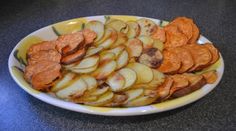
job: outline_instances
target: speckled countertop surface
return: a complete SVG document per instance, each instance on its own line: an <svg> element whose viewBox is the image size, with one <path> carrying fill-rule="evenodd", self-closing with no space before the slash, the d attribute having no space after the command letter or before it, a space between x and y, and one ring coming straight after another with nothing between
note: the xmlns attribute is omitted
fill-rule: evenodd
<svg viewBox="0 0 236 131"><path fill-rule="evenodd" d="M0 94L0 130L94 130L215 130L236 130L236 50L236 1L232 0L201 0L203 1L187 0L178 1L174 0L126 0L60 0L19 0L6 0L0 2ZM216 89L202 99L190 105L174 110L162 113L143 116L131 117L107 117L83 114L69 111L55 107L40 101L34 98L21 89L12 79L8 71L7 62L9 54L18 41L28 34L40 28L53 23L73 18L94 15L102 15L104 14L114 14L135 15L170 20L177 16L187 16L193 18L199 26L201 33L215 43L215 46L219 48L225 60L225 72L222 80Z"/></svg>

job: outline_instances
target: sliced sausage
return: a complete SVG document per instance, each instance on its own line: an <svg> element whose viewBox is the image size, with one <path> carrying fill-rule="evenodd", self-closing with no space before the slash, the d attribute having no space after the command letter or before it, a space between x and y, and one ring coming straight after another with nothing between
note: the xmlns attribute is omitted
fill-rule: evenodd
<svg viewBox="0 0 236 131"><path fill-rule="evenodd" d="M50 61L58 63L60 63L61 55L60 53L55 50L43 50L36 52L31 55L28 59L28 64L30 65L35 64L42 61Z"/></svg>
<svg viewBox="0 0 236 131"><path fill-rule="evenodd" d="M75 32L77 33L73 33L60 36L58 38L56 41L56 48L58 51L64 55L66 55L71 54L78 50L78 49L83 48L84 42L84 37L82 32Z"/></svg>
<svg viewBox="0 0 236 131"><path fill-rule="evenodd" d="M172 51L168 50L164 50L163 52L163 56L164 58L162 63L158 69L160 71L164 73L170 74L174 74L178 72L177 71L180 69L181 65L181 62L178 57L176 57L177 55Z"/></svg>
<svg viewBox="0 0 236 131"><path fill-rule="evenodd" d="M26 66L24 74L24 77L28 82L32 82L31 81L32 76L40 72L50 69L55 66L59 64L57 62L47 61L41 61L35 64Z"/></svg>
<svg viewBox="0 0 236 131"><path fill-rule="evenodd" d="M55 81L61 77L61 72L60 74L61 65L59 64L55 64L57 65L52 66L48 69L44 71L38 73L34 75L33 74L32 80L32 84L33 88L37 89L35 90L47 91L49 90L49 86L50 87L54 84L54 80Z"/></svg>
<svg viewBox="0 0 236 131"><path fill-rule="evenodd" d="M160 51L156 48L147 48L149 49L145 49L143 53L139 58L139 62L148 66L152 68L156 68L160 66L163 59L163 57Z"/></svg>
<svg viewBox="0 0 236 131"><path fill-rule="evenodd" d="M85 40L85 45L87 45L93 43L94 39L98 36L97 35L94 31L88 29L84 29L82 32Z"/></svg>
<svg viewBox="0 0 236 131"><path fill-rule="evenodd" d="M207 83L209 84L213 84L217 79L218 78L217 73L214 69L213 71L210 71L202 74L204 78L205 78Z"/></svg>
<svg viewBox="0 0 236 131"><path fill-rule="evenodd" d="M212 56L212 60L210 61L209 65L213 64L218 60L220 56L219 57L219 53L218 49L215 48L213 44L209 43L206 43L202 45L207 48L210 52Z"/></svg>
<svg viewBox="0 0 236 131"><path fill-rule="evenodd" d="M82 49L81 49L72 54L66 56L61 59L61 63L66 65L71 64L75 62L77 62L81 60L82 58L83 60L83 58L86 54L86 49L84 48Z"/></svg>
<svg viewBox="0 0 236 131"><path fill-rule="evenodd" d="M175 52L176 53L178 58L179 58L181 62L181 66L179 70L178 69L178 73L183 73L187 71L192 67L194 66L194 62L191 54L190 51L187 50L187 49L180 47L176 48L172 48L171 50Z"/></svg>
<svg viewBox="0 0 236 131"><path fill-rule="evenodd" d="M41 42L33 45L28 49L27 53L27 57L28 59L31 55L40 51L49 50L54 50L56 45L54 41L43 41L45 42Z"/></svg>
<svg viewBox="0 0 236 131"><path fill-rule="evenodd" d="M190 67L189 72L201 70L203 68L207 66L212 59L212 56L209 50L205 47L201 45L197 44L192 44L184 46L187 50L189 50L193 58L194 62L195 65L191 68Z"/></svg>

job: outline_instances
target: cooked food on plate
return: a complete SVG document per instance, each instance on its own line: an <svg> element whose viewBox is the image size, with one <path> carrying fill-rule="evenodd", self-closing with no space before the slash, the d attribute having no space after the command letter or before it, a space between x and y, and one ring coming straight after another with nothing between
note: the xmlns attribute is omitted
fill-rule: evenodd
<svg viewBox="0 0 236 131"><path fill-rule="evenodd" d="M33 88L40 91L53 93L57 98L76 103L94 106L111 107L127 107L142 106L165 101L189 94L201 88L207 84L212 84L216 82L218 76L216 70L207 70L219 60L220 56L219 52L215 46L211 43L200 44L197 42L200 32L197 26L192 19L185 17L178 17L168 23L159 24L147 18L142 18L135 21L123 21L119 19L109 19L104 23L94 20L87 22L81 30L69 33L57 33L60 34L57 39L50 41L45 41L32 45L27 52L27 64L24 73L24 77L27 82L31 84Z"/></svg>

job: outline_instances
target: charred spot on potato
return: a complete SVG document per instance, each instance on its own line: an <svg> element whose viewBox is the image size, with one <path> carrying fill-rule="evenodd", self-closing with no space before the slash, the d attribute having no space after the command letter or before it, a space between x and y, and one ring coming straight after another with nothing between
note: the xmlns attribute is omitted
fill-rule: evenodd
<svg viewBox="0 0 236 131"><path fill-rule="evenodd" d="M160 51L156 48L148 48L148 50L147 48L139 58L138 60L139 62L148 66L152 68L156 68L160 66L163 59L163 57Z"/></svg>

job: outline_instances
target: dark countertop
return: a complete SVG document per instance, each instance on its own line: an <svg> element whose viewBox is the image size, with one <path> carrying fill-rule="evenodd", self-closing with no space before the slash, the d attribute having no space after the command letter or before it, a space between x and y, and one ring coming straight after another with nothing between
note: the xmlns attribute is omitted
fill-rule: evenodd
<svg viewBox="0 0 236 131"><path fill-rule="evenodd" d="M104 129L109 130L113 129L132 130L155 130L159 129L164 130L236 130L236 56L236 0L203 0L205 1L185 0L180 1L172 0L167 1L165 0L130 0L126 2L123 0L75 0L71 1L61 0L23 0L19 1L15 0L0 1L0 93L0 130L86 130L100 130ZM225 60L225 72L222 80L216 89L202 99L190 105L174 110L158 114L153 114L144 116L128 117L110 117L90 115L69 111L52 106L32 97L19 87L10 76L7 65L8 56L17 42L30 33L42 27L56 22L79 17L95 15L101 15L104 14L114 14L135 15L170 20L177 16L187 16L193 18L199 26L202 34L214 42L215 46L219 48Z"/></svg>

